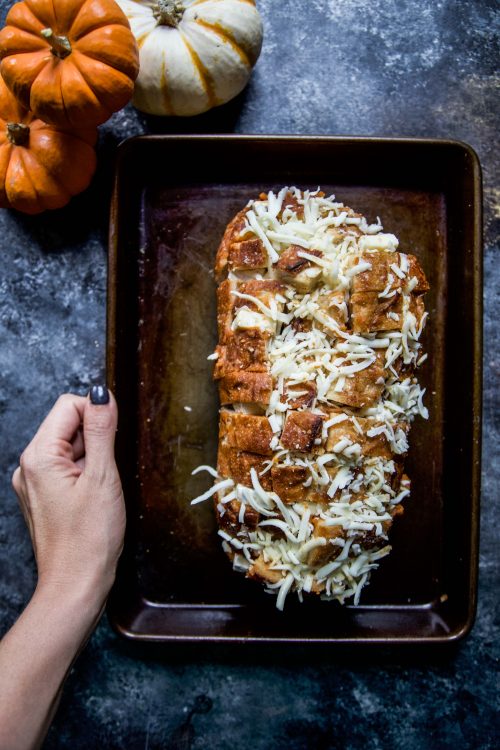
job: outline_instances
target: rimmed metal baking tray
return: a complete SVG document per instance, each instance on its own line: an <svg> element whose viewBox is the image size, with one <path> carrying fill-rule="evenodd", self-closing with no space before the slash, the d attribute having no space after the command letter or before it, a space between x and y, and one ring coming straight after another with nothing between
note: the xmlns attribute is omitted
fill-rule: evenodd
<svg viewBox="0 0 500 750"><path fill-rule="evenodd" d="M126 141L119 147L110 226L107 359L108 379L121 407L116 451L126 496L128 520L125 548L108 608L112 626L129 638L160 641L224 641L358 643L449 642L463 637L472 627L476 605L480 469L481 391L481 174L477 156L467 144L443 140L282 136L145 136ZM430 358L421 370L430 420L417 420L411 431L407 470L412 478L412 494L392 533L393 552L373 575L356 608L309 598L301 605L289 596L284 613L276 611L273 599L256 584L233 572L219 545L211 503L192 508L188 501L209 486L210 477L190 474L196 465L216 462L218 399L207 359L216 342L213 258L227 221L253 196L285 184L324 190L373 219L380 215L386 230L400 237L400 249L418 255L432 287L425 301L430 315L423 342Z"/></svg>

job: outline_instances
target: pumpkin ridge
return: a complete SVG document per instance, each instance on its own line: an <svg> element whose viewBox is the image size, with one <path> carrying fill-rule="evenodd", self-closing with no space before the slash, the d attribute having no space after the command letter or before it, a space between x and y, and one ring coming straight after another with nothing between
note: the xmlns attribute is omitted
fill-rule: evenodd
<svg viewBox="0 0 500 750"><path fill-rule="evenodd" d="M110 22L109 18L105 17L105 18L96 19L93 24L87 24L83 33L79 34L73 34L72 31L73 27L78 21L80 15L87 4L93 2L93 0L85 0L81 6L77 14L73 20L69 29L68 30L68 37L69 37L76 42L80 39L84 38L87 34L100 28L108 26ZM121 25L130 30L130 24L124 13L123 15L123 19L117 19L113 21L114 24ZM118 7L121 12L121 8L118 5Z"/></svg>
<svg viewBox="0 0 500 750"><path fill-rule="evenodd" d="M27 125L31 125L34 119L33 113L22 104L14 95L7 86L1 74L0 75L0 123L16 122Z"/></svg>
<svg viewBox="0 0 500 750"><path fill-rule="evenodd" d="M17 25L19 19L23 17L26 9L27 8L31 14L41 26L42 29L45 26L50 26L55 20L55 16L53 0L49 0L46 7L43 3L38 4L37 0L24 0L24 2L17 3L12 6L6 19L7 23L10 23L9 15L12 13L14 17L14 25ZM48 15L47 13L47 6L50 6ZM48 23L44 20L48 18Z"/></svg>
<svg viewBox="0 0 500 750"><path fill-rule="evenodd" d="M64 170L59 177L55 172L51 170L44 164L38 160L43 168L60 189L61 192L65 192L69 196L68 200L74 195L74 191L66 183L64 179ZM61 153L66 152L71 152L73 145L72 141L75 139L80 140L77 135L70 133L59 131L60 140L58 143L58 149ZM40 147L37 141L43 134L35 132L33 140L33 157L38 158L36 152ZM67 169L67 178L70 183L72 179L71 169ZM89 151L94 151L91 145L87 144Z"/></svg>
<svg viewBox="0 0 500 750"><path fill-rule="evenodd" d="M6 136L4 136L1 132L0 134L0 152L4 149L8 148L9 150L9 155L7 160L10 160L10 152L12 151L13 145ZM0 176L0 191L1 189L1 179L4 179L4 183L5 181L5 176ZM0 164L2 160L0 158Z"/></svg>
<svg viewBox="0 0 500 750"><path fill-rule="evenodd" d="M59 113L61 109L61 92L60 83L61 71L65 68L58 63L62 62L55 56L49 53L47 59L39 69L35 69L35 72L26 90L28 95L28 101L27 106L39 117L47 121L48 116L47 110L52 113L52 108L57 109ZM17 96L19 95L17 90L13 88Z"/></svg>
<svg viewBox="0 0 500 750"><path fill-rule="evenodd" d="M109 67L115 71L122 73L133 80L133 74L132 70L126 71L122 68L117 67L111 63L99 56L101 53L104 57L104 53L100 51L94 51L86 48L83 52L79 47L79 42L83 43L87 36L94 32L99 30L99 28L110 28L113 26L123 29L124 27L119 24L107 24L103 26L93 29L81 36L75 44L74 49L75 51L84 56Z"/></svg>
<svg viewBox="0 0 500 750"><path fill-rule="evenodd" d="M79 4L73 0L70 14L66 14L66 18L64 24L66 30L64 35L69 37L70 29L74 22L87 0L81 3L80 7L75 7ZM61 28L62 23L60 19L57 14L56 7L53 0L53 10L54 16L56 23L57 28Z"/></svg>
<svg viewBox="0 0 500 750"><path fill-rule="evenodd" d="M10 25L6 25L2 31L2 36L7 35L7 41L3 40L2 59L13 55L22 54L33 54L42 51L48 52L47 42L41 34L32 30L17 27ZM39 48L26 49L25 45L20 43L20 36L24 38L32 39L37 42ZM14 35L16 42L16 48L12 43L12 36ZM6 45L7 50L4 49Z"/></svg>
<svg viewBox="0 0 500 750"><path fill-rule="evenodd" d="M108 117L110 117L112 113L109 107L100 97L95 87L91 85L93 82L92 75L87 74L84 68L84 65L80 66L78 62L79 58L74 56L72 63L91 92L103 109L107 110L109 113ZM85 56L93 60L103 66L108 68L117 74L122 75L127 78L126 74L101 59L85 53ZM83 53L81 53L83 57Z"/></svg>
<svg viewBox="0 0 500 750"><path fill-rule="evenodd" d="M230 35L228 31L220 27L216 24L212 24L197 17L194 22L203 28L204 28L221 38L230 45L233 50L237 53L244 65L251 69L250 60L245 52Z"/></svg>
<svg viewBox="0 0 500 750"><path fill-rule="evenodd" d="M30 111L31 104L30 100L31 96L31 90L35 82L44 71L52 56L45 45L43 48L37 51L29 52L15 52L6 56L1 60L0 65L1 77L8 87L19 103L24 109ZM19 57L22 61L28 55L32 57L36 56L39 58L37 66L34 69L38 68L36 73L29 86L26 90L20 90L15 78L15 58ZM10 73L14 68L14 74Z"/></svg>
<svg viewBox="0 0 500 750"><path fill-rule="evenodd" d="M76 69L81 79L92 95L96 99L103 109L109 110L109 107L105 106L102 102L94 88L90 84L88 79L86 75L78 64L78 56L73 56L72 63L73 67ZM61 95L66 115L67 115L68 117L64 100L62 93L62 86L61 89ZM102 64L105 65L105 63Z"/></svg>
<svg viewBox="0 0 500 750"><path fill-rule="evenodd" d="M86 28L84 33L80 34L77 36L71 36L71 39L76 43L84 38L89 34L102 28L106 28L110 25L109 21L101 20L100 22L96 22L96 24L90 27ZM128 27L124 24L117 21L113 24L121 26L127 29Z"/></svg>
<svg viewBox="0 0 500 750"><path fill-rule="evenodd" d="M24 178L30 185L33 191L34 198L36 203L40 210L43 210L43 206L38 192L29 172L28 166L24 158L27 153L26 149L17 149L16 152L17 157L22 166ZM9 169L10 171L11 162L9 165ZM10 196L9 201L10 203ZM8 171L7 174L8 177Z"/></svg>
<svg viewBox="0 0 500 750"><path fill-rule="evenodd" d="M0 207L3 208L9 206L6 190L6 177L8 166L10 162L12 150L10 149L11 144L5 143L0 140Z"/></svg>
<svg viewBox="0 0 500 750"><path fill-rule="evenodd" d="M162 62L160 82L160 90L162 94L162 98L169 113L172 112L172 105L171 98L168 92L168 88L166 74L166 61L163 55Z"/></svg>
<svg viewBox="0 0 500 750"><path fill-rule="evenodd" d="M48 4L49 4L51 8L51 12L53 19L54 17L55 25L58 25L56 12L55 7L54 0L48 0ZM48 24L49 26L51 25L49 24Z"/></svg>
<svg viewBox="0 0 500 750"><path fill-rule="evenodd" d="M201 60L181 29L178 29L181 37L191 57L193 64L197 71L201 81L205 89L209 102L210 107L217 106L218 101L215 95L215 88L213 80L207 68L203 64Z"/></svg>
<svg viewBox="0 0 500 750"><path fill-rule="evenodd" d="M66 104L64 98L64 96L62 84L62 75L60 75L59 78L59 82L60 92L61 102L64 112L64 116L68 121L69 123L69 116L67 111Z"/></svg>
<svg viewBox="0 0 500 750"><path fill-rule="evenodd" d="M63 88L63 80L64 70L67 74L70 65L77 72L80 77L82 84L87 88L88 92L87 97L89 102L93 99L100 104L100 102L94 90L89 85L87 81L83 76L79 67L75 63L76 55L73 55L71 61L67 61L65 66L62 70L59 81L60 81L61 102L64 110L65 119L67 120L68 124L65 129L70 131L81 126L80 121L74 122L71 116L71 110L68 110L64 97ZM60 129L64 130L64 126Z"/></svg>
<svg viewBox="0 0 500 750"><path fill-rule="evenodd" d="M7 155L5 166L5 172L2 176L3 187L3 193L2 197L5 201L5 207L10 208L14 207L17 195L15 191L12 190L12 185L11 174L23 169L23 165L19 161L19 153L12 147Z"/></svg>
<svg viewBox="0 0 500 750"><path fill-rule="evenodd" d="M55 24L56 28L60 28L59 23L57 16L56 9L55 1L54 0L50 0L50 4L52 9L52 14L55 21Z"/></svg>
<svg viewBox="0 0 500 750"><path fill-rule="evenodd" d="M26 2L21 14L15 10L16 6L12 6L7 15L4 28L9 28L30 33L39 38L39 33L43 26L39 18L34 13L31 7Z"/></svg>
<svg viewBox="0 0 500 750"><path fill-rule="evenodd" d="M24 163L26 172L29 172L29 161L36 162L39 168L43 172L45 177L54 183L62 199L60 202L60 206L65 205L72 198L72 193L67 188L46 165L32 150L24 154L23 163ZM38 192L30 174L30 179L32 182L40 205L45 211L51 207L45 201L44 196Z"/></svg>

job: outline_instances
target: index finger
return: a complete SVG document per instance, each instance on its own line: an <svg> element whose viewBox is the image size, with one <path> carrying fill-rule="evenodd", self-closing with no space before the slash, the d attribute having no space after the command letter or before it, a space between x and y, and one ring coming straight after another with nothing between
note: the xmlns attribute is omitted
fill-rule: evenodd
<svg viewBox="0 0 500 750"><path fill-rule="evenodd" d="M55 403L53 407L41 424L32 442L37 443L41 442L45 443L60 440L68 442L71 441L82 422L84 409L87 398L73 394L67 393L60 396Z"/></svg>

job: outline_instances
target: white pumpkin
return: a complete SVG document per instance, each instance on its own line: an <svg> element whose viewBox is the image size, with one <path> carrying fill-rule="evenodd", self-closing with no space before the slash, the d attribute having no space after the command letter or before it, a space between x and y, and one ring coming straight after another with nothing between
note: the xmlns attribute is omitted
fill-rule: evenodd
<svg viewBox="0 0 500 750"><path fill-rule="evenodd" d="M187 116L202 113L235 97L245 86L260 53L263 33L262 22L253 0L116 0L128 18L140 51L140 71L135 86L133 104L139 109L149 114Z"/></svg>

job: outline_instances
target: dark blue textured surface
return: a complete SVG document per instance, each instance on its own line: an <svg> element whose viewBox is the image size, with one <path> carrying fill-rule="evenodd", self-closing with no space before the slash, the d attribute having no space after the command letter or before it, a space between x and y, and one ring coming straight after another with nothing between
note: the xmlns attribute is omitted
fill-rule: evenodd
<svg viewBox="0 0 500 750"><path fill-rule="evenodd" d="M91 381L102 380L104 373L106 241L114 146L127 136L147 132L325 133L333 134L441 136L466 140L478 151L485 174L485 370L483 492L479 611L476 626L468 639L455 650L305 652L301 650L138 647L117 638L103 620L69 679L63 702L47 741L49 750L64 748L244 748L248 750L326 748L432 750L457 747L486 750L497 746L500 730L497 710L499 638L498 483L499 402L497 388L500 371L498 229L500 198L498 146L495 139L498 122L498 3L485 0L310 0L306 2L260 0L265 26L264 49L248 89L227 107L191 121L148 119L129 106L100 129L99 169L90 189L64 210L32 218L1 210L2 266L0 273L0 407L2 434L0 529L0 628L3 633L21 611L33 588L34 566L27 533L10 486L10 477L23 447L58 394L66 389L84 393ZM1 0L3 22L8 4Z"/></svg>

